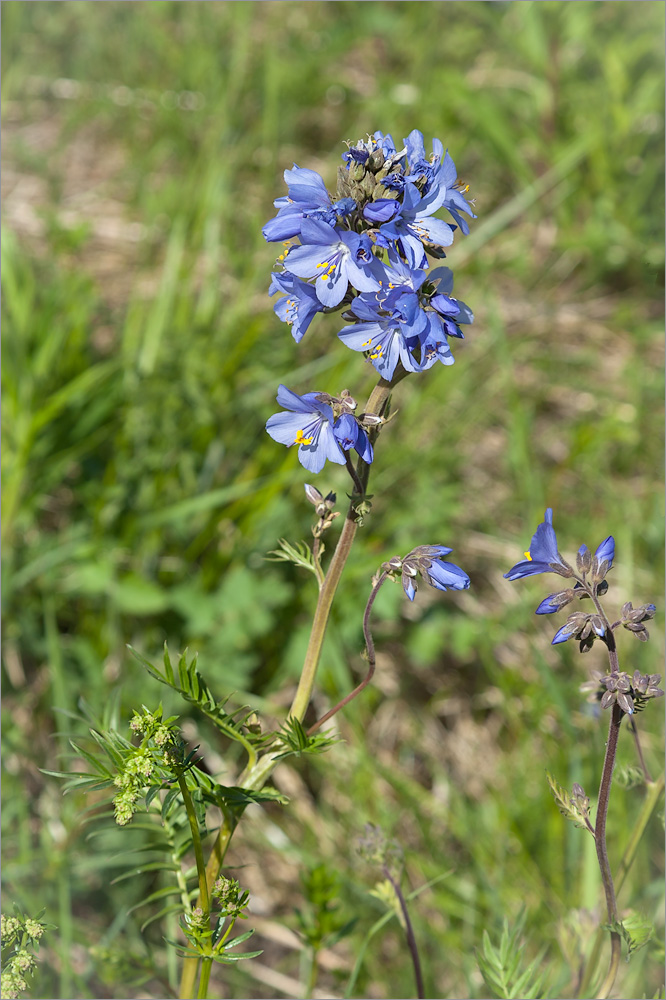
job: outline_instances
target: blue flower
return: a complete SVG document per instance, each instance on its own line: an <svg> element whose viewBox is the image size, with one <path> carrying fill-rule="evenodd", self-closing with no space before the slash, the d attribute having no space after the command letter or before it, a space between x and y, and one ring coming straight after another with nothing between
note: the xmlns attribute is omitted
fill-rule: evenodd
<svg viewBox="0 0 666 1000"><path fill-rule="evenodd" d="M334 425L334 432L337 440L346 452L353 447L366 463L371 464L373 460L373 449L366 432L351 413L343 413L336 421Z"/></svg>
<svg viewBox="0 0 666 1000"><path fill-rule="evenodd" d="M439 248L449 246L453 243L453 229L441 219L429 218L442 204L438 192L422 197L418 189L412 184L406 184L401 202L390 202L398 208L387 207L394 212L392 219L380 226L380 232L384 238L396 243L409 266L419 268L428 265L423 243ZM373 203L364 209L364 216L372 221L380 221L371 217L378 212L373 206L378 206L380 210L388 208L379 201Z"/></svg>
<svg viewBox="0 0 666 1000"><path fill-rule="evenodd" d="M427 161L422 133L415 129L405 141L409 163L408 181L417 180L425 181L423 194L431 194L434 190L442 200L440 206L447 209L465 235L469 234L469 227L460 215L461 210L472 218L476 218L470 205L463 196L463 191L468 191L468 186L458 181L455 165L447 150L442 160L443 146L440 140L433 138L433 153Z"/></svg>
<svg viewBox="0 0 666 1000"><path fill-rule="evenodd" d="M441 557L452 553L452 548L439 545L420 546L413 550L402 562L402 585L409 600L413 602L417 587L415 579L419 572L422 577L430 586L443 591L450 589L461 590L469 588L470 580L467 574L455 564L445 561Z"/></svg>
<svg viewBox="0 0 666 1000"><path fill-rule="evenodd" d="M561 576L568 577L573 576L573 570L562 558L558 550L556 535L552 525L552 509L548 508L545 512L545 519L538 527L531 541L529 550L525 553L526 559L516 564L503 576L511 581L533 575L550 572L554 572Z"/></svg>
<svg viewBox="0 0 666 1000"><path fill-rule="evenodd" d="M338 333L339 338L352 350L366 352L370 361L383 378L390 381L399 362L407 372L419 371L410 351L409 337L417 316L421 310L415 297L408 294L396 298L392 309L386 309L384 295L368 295L356 296L351 305L351 310L362 322L349 326ZM414 347L418 341L413 338Z"/></svg>
<svg viewBox="0 0 666 1000"><path fill-rule="evenodd" d="M273 439L287 446L299 445L298 454L300 463L311 472L320 473L327 459L340 465L346 464L345 452L353 447L368 465L373 461L373 450L365 431L347 410L336 418L335 406L341 402L326 394L317 391L298 395L283 385L279 385L277 401L287 411L272 415L266 423L266 430Z"/></svg>
<svg viewBox="0 0 666 1000"><path fill-rule="evenodd" d="M326 394L315 392L307 393L301 396L280 384L277 395L277 401L287 412L276 413L267 420L266 430L273 439L287 446L298 445L298 455L300 463L311 472L317 473L321 471L327 459L338 464L346 464L345 455L334 433L334 417L331 405L321 399L326 399Z"/></svg>
<svg viewBox="0 0 666 1000"><path fill-rule="evenodd" d="M390 133L385 136L380 130L375 132L367 141L360 140L353 146L349 146L349 150L342 154L342 158L348 169L352 163L358 163L365 164L372 154L379 150L383 156L385 161L392 161L396 154L396 148ZM398 154L398 158L404 157L405 150Z"/></svg>
<svg viewBox="0 0 666 1000"><path fill-rule="evenodd" d="M352 198L345 198L333 203L322 178L317 172L306 168L300 168L295 163L293 169L284 171L284 177L288 187L288 195L275 200L274 205L279 209L278 214L263 227L262 232L267 242L282 241L300 235L303 220L309 218L325 222L330 225L335 225L337 220L351 213L357 206Z"/></svg>
<svg viewBox="0 0 666 1000"><path fill-rule="evenodd" d="M349 282L360 292L378 291L386 275L386 268L372 253L373 245L368 235L336 230L324 222L305 220L301 227L301 240L303 245L292 247L284 260L284 269L304 279L315 278L315 291L322 305L329 308L339 305L346 294Z"/></svg>
<svg viewBox="0 0 666 1000"><path fill-rule="evenodd" d="M271 275L270 296L282 291L288 297L279 299L274 306L275 313L281 320L291 326L292 335L298 344L308 328L315 314L323 309L313 286L286 272L273 272Z"/></svg>

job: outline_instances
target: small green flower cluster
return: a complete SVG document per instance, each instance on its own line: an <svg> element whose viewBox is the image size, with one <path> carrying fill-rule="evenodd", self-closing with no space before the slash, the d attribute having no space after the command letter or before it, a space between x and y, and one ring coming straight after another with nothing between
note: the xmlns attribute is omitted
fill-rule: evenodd
<svg viewBox="0 0 666 1000"><path fill-rule="evenodd" d="M115 776L114 783L121 790L113 799L115 820L118 825L123 826L130 822L136 809L136 802L144 790L155 776L156 765L155 750L159 750L165 758L171 757L176 746L177 736L174 732L173 724L177 717L173 717L163 720L161 706L154 714L144 707L142 715L135 711L134 716L130 722L130 728L134 734L142 737L141 746L133 748L124 762L123 769Z"/></svg>
<svg viewBox="0 0 666 1000"><path fill-rule="evenodd" d="M243 911L247 908L249 901L249 891L240 889L239 881L220 876L214 884L211 895L218 900L221 910L221 915L232 919L245 918Z"/></svg>
<svg viewBox="0 0 666 1000"><path fill-rule="evenodd" d="M32 954L26 949L30 946L39 948L37 943L44 933L45 925L34 919L2 914L0 919L3 957L0 988L2 1000L16 1000L28 987L27 976L33 975L36 969L36 963Z"/></svg>

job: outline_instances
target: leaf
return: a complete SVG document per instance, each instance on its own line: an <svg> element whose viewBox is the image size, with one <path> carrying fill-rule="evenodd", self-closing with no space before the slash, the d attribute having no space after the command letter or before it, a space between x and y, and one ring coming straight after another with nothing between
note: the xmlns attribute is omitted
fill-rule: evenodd
<svg viewBox="0 0 666 1000"><path fill-rule="evenodd" d="M111 883L112 885L141 874L158 871L167 871L180 872L180 866L169 862L152 862L133 869L117 877Z"/></svg>
<svg viewBox="0 0 666 1000"><path fill-rule="evenodd" d="M306 542L302 541L295 546L291 545L285 538L279 539L279 549L270 551L265 558L269 561L281 561L290 562L309 571L318 578L318 570L310 547Z"/></svg>
<svg viewBox="0 0 666 1000"><path fill-rule="evenodd" d="M652 936L654 928L652 921L632 910L613 928L620 932L627 945L628 953L628 957L645 946Z"/></svg>
<svg viewBox="0 0 666 1000"><path fill-rule="evenodd" d="M275 759L282 759L293 755L300 756L305 753L312 754L320 754L327 751L331 746L340 741L341 737L337 735L329 736L330 731L318 732L309 737L298 719L290 716L284 723L279 732L278 738L290 748L286 751L278 754Z"/></svg>
<svg viewBox="0 0 666 1000"><path fill-rule="evenodd" d="M484 928L481 951L477 953L478 965L487 986L492 993L501 1000L536 1000L541 995L544 977L536 972L541 966L543 952L525 969L521 970L520 966L524 944L521 940L527 912L522 910L511 928L505 918L498 948L493 945L488 932Z"/></svg>
<svg viewBox="0 0 666 1000"><path fill-rule="evenodd" d="M152 923L162 918L163 917L173 913L183 913L183 907L178 904L171 904L151 915L140 925L140 931L142 932Z"/></svg>
<svg viewBox="0 0 666 1000"><path fill-rule="evenodd" d="M259 950L253 952L237 954L223 953L214 953L213 958L214 961L222 964L226 964L253 958L257 957L263 953L263 950Z"/></svg>

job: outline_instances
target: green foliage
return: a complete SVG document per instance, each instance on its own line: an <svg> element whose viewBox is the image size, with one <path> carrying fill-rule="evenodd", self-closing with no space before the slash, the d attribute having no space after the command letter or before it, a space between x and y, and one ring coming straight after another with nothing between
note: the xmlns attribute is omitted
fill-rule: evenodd
<svg viewBox="0 0 666 1000"><path fill-rule="evenodd" d="M301 883L307 904L307 908L295 910L300 932L308 946L316 952L325 946L330 947L350 933L356 923L356 918L346 918L341 905L340 895L342 888L342 882L338 873L328 868L326 864L319 864L301 874Z"/></svg>
<svg viewBox="0 0 666 1000"><path fill-rule="evenodd" d="M523 968L523 951L525 946L522 939L527 913L523 910L511 927L505 918L498 946L493 945L488 932L484 929L482 949L477 953L480 970L486 984L493 996L506 1000L536 1000L543 995L543 987L545 975L542 969L542 955Z"/></svg>
<svg viewBox="0 0 666 1000"><path fill-rule="evenodd" d="M306 542L299 542L292 546L286 539L282 538L279 541L280 548L272 551L268 553L268 557L272 557L273 561L281 561L290 562L297 566L306 569L318 579L318 571L317 564L313 556L312 550ZM323 545L320 548L320 554L323 554Z"/></svg>
<svg viewBox="0 0 666 1000"><path fill-rule="evenodd" d="M330 735L326 732L317 732L309 736L297 718L290 716L284 722L279 733L280 742L286 744L288 749L277 754L278 759L294 756L300 757L304 754L311 754L318 755L324 753L340 740L339 734Z"/></svg>
<svg viewBox="0 0 666 1000"><path fill-rule="evenodd" d="M2 958L1 979L1 993L3 1000L18 1000L22 993L29 988L28 980L32 978L36 970L36 963L34 955L38 954L41 940L45 931L57 929L52 925L41 922L43 911L34 918L28 917L14 904L12 917L4 913L1 917Z"/></svg>
<svg viewBox="0 0 666 1000"><path fill-rule="evenodd" d="M580 785L574 784L572 793L568 793L551 775L547 773L547 780L554 798L562 815L573 822L576 826L587 829L594 834L594 831L589 818L589 799L584 793Z"/></svg>
<svg viewBox="0 0 666 1000"><path fill-rule="evenodd" d="M630 956L637 951L646 946L653 935L654 929L653 923L644 916L633 911L628 914L625 914L616 929L621 933L627 946L627 954Z"/></svg>

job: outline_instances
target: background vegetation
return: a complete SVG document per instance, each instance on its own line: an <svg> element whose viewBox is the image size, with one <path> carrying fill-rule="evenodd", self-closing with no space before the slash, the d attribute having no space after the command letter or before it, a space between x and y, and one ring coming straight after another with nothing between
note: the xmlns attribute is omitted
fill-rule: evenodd
<svg viewBox="0 0 666 1000"><path fill-rule="evenodd" d="M533 617L547 579L509 585L501 576L521 555L548 504L565 554L614 534L618 551L609 598L659 605L654 638L646 647L623 635L620 655L626 670L659 671L662 591L663 5L649 2L586 3L114 2L3 3L3 325L4 401L3 895L59 926L47 939L35 996L166 996L164 984L143 970L165 958L158 925L138 934L147 912L129 912L146 888L135 879L111 885L136 834L114 829L90 840L79 802L38 769L59 767L60 735L87 730L69 716L83 697L94 714L128 721L132 708L167 697L125 650L126 642L157 660L162 644L199 650L201 668L214 689L278 718L291 700L316 596L309 576L264 558L279 537L308 538L311 517L296 456L272 442L263 430L280 380L297 390L348 388L363 400L374 375L335 338L337 318L316 323L298 349L273 313L266 289L276 251L260 235L291 163L318 169L332 187L343 145L379 128L399 140L414 127L443 140L475 199L479 218L449 254L458 293L477 314L453 367L410 378L395 393L399 416L382 436L372 477L374 507L343 580L321 670L318 709L351 688L361 668L361 616L372 573L383 559L422 543L447 543L474 583L465 594L422 594L412 607L397 588L385 588L376 604L378 681L338 722L345 742L312 763L280 766L274 782L294 799L290 807L250 808L228 858L232 872L250 891L259 958L214 979L217 996L298 995L303 959L294 910L310 913L320 862L338 885L339 915L358 920L351 935L323 953L319 995L342 996L362 939L382 911L355 847L366 821L378 824L406 850L408 890L445 874L412 905L431 997L486 996L473 950L526 906L527 954L555 962L547 996L566 996L586 909L601 914L602 896L591 838L562 821L546 784L545 770L596 795L607 725L578 691L592 668L605 669L600 649L582 661L573 647L551 648L552 622ZM414 986L397 922L373 938L354 995L410 997ZM663 830L654 823L619 902L663 923ZM618 996L654 996L663 981L662 957L654 942L621 967ZM166 701L212 769L234 777L236 760L182 704ZM617 861L643 791L617 787L610 802L609 852ZM656 709L642 720L648 763L660 767L662 718ZM345 493L345 471L328 467L316 486ZM628 733L621 734L620 769L636 762Z"/></svg>

